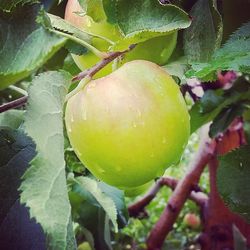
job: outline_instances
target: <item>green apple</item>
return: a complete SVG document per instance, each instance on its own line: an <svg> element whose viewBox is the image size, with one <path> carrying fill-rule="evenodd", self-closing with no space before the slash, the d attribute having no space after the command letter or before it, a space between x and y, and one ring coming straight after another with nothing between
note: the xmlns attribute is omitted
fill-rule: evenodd
<svg viewBox="0 0 250 250"><path fill-rule="evenodd" d="M151 186L153 185L154 181L149 181L149 182L137 187L128 188L124 190L124 192L125 196L129 197L133 197L144 194L150 187Z"/></svg>
<svg viewBox="0 0 250 250"><path fill-rule="evenodd" d="M188 140L190 129L189 116L185 102L178 86L169 74L156 64L142 60L135 60L125 64L109 75L89 82L81 91L69 99L66 108L65 118L68 135L72 146L80 160L96 177L105 182L121 189L127 189L140 186L161 175L165 169L179 160Z"/></svg>
<svg viewBox="0 0 250 250"><path fill-rule="evenodd" d="M131 52L126 54L123 59L122 63L125 63L129 61L139 59L151 61L156 63L160 65L165 65L172 53L175 48L177 39L177 31L170 33L170 34L150 39L144 42L139 43ZM105 37L115 42L124 38L116 26L110 24L104 20L98 23L93 21L92 18L86 15L82 16L76 13L83 11L77 0L69 0L66 7L65 14L65 19L74 25L81 29L91 33ZM99 61L101 60L91 52L89 51L85 54L80 56L72 55L74 60L79 68L82 70L84 70L91 67ZM96 37L92 39L92 45L98 49L102 51L109 51L110 43L102 39ZM109 64L100 71L95 77L98 78L106 75L112 72L112 66L113 65Z"/></svg>

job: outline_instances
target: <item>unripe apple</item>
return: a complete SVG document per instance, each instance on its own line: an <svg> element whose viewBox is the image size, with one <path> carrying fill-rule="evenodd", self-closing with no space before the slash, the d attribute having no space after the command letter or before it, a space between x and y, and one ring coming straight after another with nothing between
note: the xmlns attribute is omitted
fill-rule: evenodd
<svg viewBox="0 0 250 250"><path fill-rule="evenodd" d="M91 81L78 93L68 100L65 117L68 135L72 146L79 158L88 169L98 178L109 184L122 189L126 189L143 185L158 176L162 175L165 169L179 160L188 140L190 129L189 116L185 102L177 84L161 67L148 61L136 60L125 64L108 76Z"/></svg>
<svg viewBox="0 0 250 250"><path fill-rule="evenodd" d="M144 184L140 186L129 188L125 189L124 192L125 196L129 197L133 197L144 194L150 187L151 186L153 185L154 181L149 181L149 182Z"/></svg>
<svg viewBox="0 0 250 250"><path fill-rule="evenodd" d="M175 48L177 40L177 31L170 33L170 34L150 39L146 41L140 43L129 53L124 56L122 63L125 63L129 61L139 59L151 61L156 63L160 65L165 65L172 53ZM117 27L105 21L98 22L94 22L91 17L86 15L82 16L76 13L82 12L82 9L80 5L77 0L68 0L65 12L65 19L82 30L105 37L115 42L122 39L123 37L121 33ZM89 51L85 54L80 56L76 55L72 55L74 60L79 68L82 70L84 70L91 67L99 61L101 60L91 52ZM108 51L110 44L106 41L99 38L92 38L92 45L98 49L102 51ZM95 76L96 78L104 76L112 72L112 65L110 64L105 67Z"/></svg>
<svg viewBox="0 0 250 250"><path fill-rule="evenodd" d="M187 213L184 217L183 222L188 226L191 228L196 229L199 227L201 222L199 217L196 214L192 213Z"/></svg>

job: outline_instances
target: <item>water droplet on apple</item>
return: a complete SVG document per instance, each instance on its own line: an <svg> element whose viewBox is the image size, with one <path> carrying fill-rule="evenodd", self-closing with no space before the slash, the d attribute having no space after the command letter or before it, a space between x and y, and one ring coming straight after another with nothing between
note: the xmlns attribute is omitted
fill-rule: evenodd
<svg viewBox="0 0 250 250"><path fill-rule="evenodd" d="M71 121L73 124L74 120L74 117L72 115L71 117Z"/></svg>
<svg viewBox="0 0 250 250"><path fill-rule="evenodd" d="M164 144L166 144L166 140L167 141L165 137L163 137L162 142Z"/></svg>
<svg viewBox="0 0 250 250"><path fill-rule="evenodd" d="M154 153L151 153L150 157L153 158L155 157Z"/></svg>
<svg viewBox="0 0 250 250"><path fill-rule="evenodd" d="M138 109L137 110L138 117L141 117L142 115L141 111Z"/></svg>
<svg viewBox="0 0 250 250"><path fill-rule="evenodd" d="M82 118L85 122L87 119L87 110L85 109L83 109Z"/></svg>
<svg viewBox="0 0 250 250"><path fill-rule="evenodd" d="M137 125L134 121L133 126L135 129L137 126Z"/></svg>

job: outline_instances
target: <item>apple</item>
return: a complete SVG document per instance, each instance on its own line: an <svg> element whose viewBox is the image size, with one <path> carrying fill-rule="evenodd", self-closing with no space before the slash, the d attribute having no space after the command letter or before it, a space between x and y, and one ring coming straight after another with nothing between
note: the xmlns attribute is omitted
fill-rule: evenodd
<svg viewBox="0 0 250 250"><path fill-rule="evenodd" d="M149 181L149 182L137 187L128 188L124 190L124 192L125 196L129 197L133 197L144 194L150 187L151 186L153 185L154 181Z"/></svg>
<svg viewBox="0 0 250 250"><path fill-rule="evenodd" d="M88 242L84 242L82 243L78 246L77 250L92 250L92 249Z"/></svg>
<svg viewBox="0 0 250 250"><path fill-rule="evenodd" d="M187 213L184 217L183 221L184 221L185 224L191 228L196 229L200 226L201 222L199 217L196 214L192 213Z"/></svg>
<svg viewBox="0 0 250 250"><path fill-rule="evenodd" d="M71 144L78 157L83 163L96 177L105 182L121 189L127 189L140 186L163 174L167 167L178 162L187 143L190 131L190 125L189 116L185 102L178 86L170 75L157 64L142 60L135 60L125 64L109 75L91 81L79 92L68 100L65 113L66 127Z"/></svg>
<svg viewBox="0 0 250 250"><path fill-rule="evenodd" d="M122 63L125 63L129 61L139 59L151 61L156 63L162 65L166 64L172 53L175 48L177 40L177 31L170 33L170 34L150 39L144 42L137 44L136 48L129 53L124 56ZM81 7L77 0L69 0L66 7L65 14L65 19L74 25L81 29L91 33L105 37L109 39L114 42L123 39L123 36L117 27L105 21L98 22L94 22L91 17L87 16L88 15L80 16L78 13L84 12ZM73 58L78 67L82 70L84 70L91 67L99 61L101 60L90 51L85 54L80 56L76 55L72 55ZM94 37L92 40L92 45L98 49L102 51L109 51L110 43L100 38ZM109 64L100 71L95 77L98 78L106 75L112 72L112 66L113 65Z"/></svg>

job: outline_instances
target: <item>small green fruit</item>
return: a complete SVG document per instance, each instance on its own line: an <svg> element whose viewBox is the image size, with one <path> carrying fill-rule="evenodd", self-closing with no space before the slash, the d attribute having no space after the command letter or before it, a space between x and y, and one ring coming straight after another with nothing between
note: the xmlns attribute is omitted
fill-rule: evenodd
<svg viewBox="0 0 250 250"><path fill-rule="evenodd" d="M108 76L91 81L78 93L69 100L66 107L66 125L69 138L72 146L79 158L90 171L98 178L109 184L122 189L137 187L146 183L163 173L165 169L179 160L188 140L190 129L189 116L185 102L177 84L162 68L155 64L147 61L138 60L126 63Z"/></svg>

